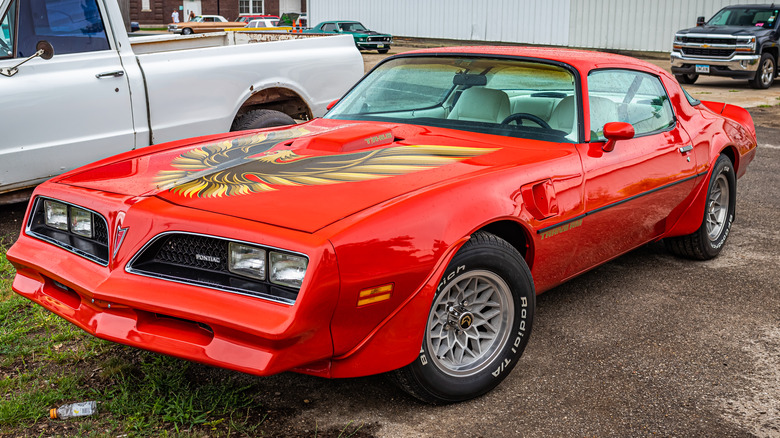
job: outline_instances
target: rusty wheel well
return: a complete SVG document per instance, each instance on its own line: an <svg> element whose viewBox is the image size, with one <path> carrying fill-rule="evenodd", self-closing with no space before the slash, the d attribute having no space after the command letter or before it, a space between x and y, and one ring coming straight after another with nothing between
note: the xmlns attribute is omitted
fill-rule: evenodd
<svg viewBox="0 0 780 438"><path fill-rule="evenodd" d="M477 231L485 231L495 235L506 241L516 249L523 256L530 269L532 266L532 258L533 250L530 244L531 240L528 235L528 231L521 225L513 221L505 220L488 224Z"/></svg>
<svg viewBox="0 0 780 438"><path fill-rule="evenodd" d="M311 110L302 97L295 92L286 88L274 87L255 91L252 95L241 107L237 113L235 119L249 111L257 109L266 109L279 111L299 120L309 120L314 117Z"/></svg>

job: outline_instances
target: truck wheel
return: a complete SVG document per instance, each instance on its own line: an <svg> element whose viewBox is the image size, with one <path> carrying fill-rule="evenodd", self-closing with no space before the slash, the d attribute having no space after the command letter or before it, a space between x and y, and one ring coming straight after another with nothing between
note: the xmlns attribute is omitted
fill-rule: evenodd
<svg viewBox="0 0 780 438"><path fill-rule="evenodd" d="M441 280L430 311L419 356L410 365L390 373L389 377L405 391L422 401L434 404L458 402L482 395L499 384L517 363L528 341L534 316L535 291L530 271L522 257L510 244L494 235L477 231L459 251L448 266Z"/></svg>
<svg viewBox="0 0 780 438"><path fill-rule="evenodd" d="M188 28L184 28L182 31L182 35L189 35L193 33L192 29Z"/></svg>
<svg viewBox="0 0 780 438"><path fill-rule="evenodd" d="M763 53L761 57L758 70L757 70L755 78L749 81L751 86L754 88L763 89L769 88L773 84L776 73L776 63L774 57L769 53Z"/></svg>
<svg viewBox="0 0 780 438"><path fill-rule="evenodd" d="M258 109L249 111L235 119L231 127L231 131L237 131L259 129L271 127L291 125L295 124L294 119L284 113L278 111L265 109Z"/></svg>
<svg viewBox="0 0 780 438"><path fill-rule="evenodd" d="M708 260L717 256L722 249L727 239L734 218L736 201L736 178L732 162L724 155L720 155L713 169L708 188L705 210L702 223L697 231L688 235L663 239L665 244L669 251L679 256L699 260Z"/></svg>
<svg viewBox="0 0 780 438"><path fill-rule="evenodd" d="M684 84L691 84L695 83L699 76L698 74L678 74L680 75L675 75L675 77L679 83Z"/></svg>

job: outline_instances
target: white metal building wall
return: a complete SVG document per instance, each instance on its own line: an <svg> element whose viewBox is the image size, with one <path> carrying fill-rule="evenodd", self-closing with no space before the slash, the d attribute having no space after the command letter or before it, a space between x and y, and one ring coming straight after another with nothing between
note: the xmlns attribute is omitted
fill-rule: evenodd
<svg viewBox="0 0 780 438"><path fill-rule="evenodd" d="M568 46L591 48L670 52L675 32L678 30L695 26L697 16L703 16L708 19L724 6L736 4L771 4L773 1L749 0L655 0L636 1L615 0L571 0L571 16Z"/></svg>
<svg viewBox="0 0 780 438"><path fill-rule="evenodd" d="M520 42L532 44L567 45L569 30L569 0L336 0L309 0L308 7L309 23L313 25L325 20L358 20L370 29L401 36L463 40Z"/></svg>
<svg viewBox="0 0 780 438"><path fill-rule="evenodd" d="M577 47L665 52L671 49L674 32L680 29L695 26L696 17L704 16L708 19L724 6L732 4L769 4L774 2L757 0L501 0L308 0L309 25L328 20L359 20L369 29L390 33L396 36L506 42Z"/></svg>

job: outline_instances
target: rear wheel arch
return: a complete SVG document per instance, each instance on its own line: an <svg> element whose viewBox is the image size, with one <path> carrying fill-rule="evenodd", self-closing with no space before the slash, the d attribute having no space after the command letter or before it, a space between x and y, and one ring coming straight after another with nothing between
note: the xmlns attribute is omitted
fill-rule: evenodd
<svg viewBox="0 0 780 438"><path fill-rule="evenodd" d="M298 120L309 120L313 118L313 114L312 110L304 98L298 93L290 88L280 87L270 87L254 92L240 107L234 117L234 121L250 111L264 109L278 111Z"/></svg>

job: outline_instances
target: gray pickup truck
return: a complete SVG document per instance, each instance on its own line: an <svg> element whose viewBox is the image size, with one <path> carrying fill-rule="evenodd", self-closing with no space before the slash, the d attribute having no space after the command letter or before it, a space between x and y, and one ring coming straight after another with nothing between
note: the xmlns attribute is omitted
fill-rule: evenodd
<svg viewBox="0 0 780 438"><path fill-rule="evenodd" d="M702 75L729 77L737 79L747 79L752 87L765 89L772 85L777 74L778 42L780 35L778 31L778 15L780 8L774 5L737 5L725 7L715 14L710 20L705 22L704 17L698 17L696 27L678 31L675 36L671 56L671 69L680 83L692 84Z"/></svg>

